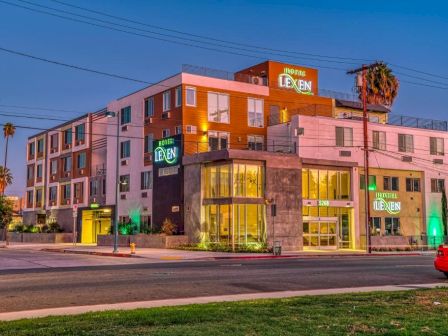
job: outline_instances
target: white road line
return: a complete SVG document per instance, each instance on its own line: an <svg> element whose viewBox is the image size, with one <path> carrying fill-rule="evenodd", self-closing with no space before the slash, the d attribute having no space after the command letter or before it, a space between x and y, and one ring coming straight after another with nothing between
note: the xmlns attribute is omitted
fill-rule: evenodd
<svg viewBox="0 0 448 336"><path fill-rule="evenodd" d="M401 291L412 290L417 288L428 289L426 288L448 287L448 282L443 283L415 284L378 286L347 288L324 289L295 291L285 291L261 293L240 294L216 296L197 297L176 299L130 302L81 306L74 306L14 312L0 313L0 321L9 321L22 319L35 318L50 316L73 315L81 314L91 312L95 312L117 310L130 310L142 308L151 308L173 306L179 306L191 304L198 304L239 301L262 299L289 298L294 297L320 295L342 294L349 293L364 293L378 291Z"/></svg>

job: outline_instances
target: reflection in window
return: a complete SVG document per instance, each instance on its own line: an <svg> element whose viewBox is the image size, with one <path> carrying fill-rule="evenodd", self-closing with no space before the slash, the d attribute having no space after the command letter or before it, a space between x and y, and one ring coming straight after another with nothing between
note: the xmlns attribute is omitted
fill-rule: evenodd
<svg viewBox="0 0 448 336"><path fill-rule="evenodd" d="M350 199L351 182L350 181L350 171L321 170L304 168L302 171L302 196L304 199L337 200L346 200Z"/></svg>

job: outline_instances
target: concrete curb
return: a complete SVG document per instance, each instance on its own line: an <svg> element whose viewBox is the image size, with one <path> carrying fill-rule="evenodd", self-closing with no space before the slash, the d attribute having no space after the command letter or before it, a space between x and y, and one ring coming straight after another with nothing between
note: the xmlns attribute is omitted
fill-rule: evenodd
<svg viewBox="0 0 448 336"><path fill-rule="evenodd" d="M146 308L152 308L196 304L215 303L241 301L264 299L277 299L306 296L313 296L354 293L364 293L380 291L388 292L393 291L405 291L419 289L428 289L440 287L448 287L448 283L432 283L430 284L389 285L385 286L357 287L351 288L320 289L314 290L272 292L262 293L239 294L216 296L198 297L175 299L118 303L110 304L104 304L85 306L73 306L14 312L0 313L0 321L9 321L23 319L38 318L52 316L75 315L93 312L124 310L130 310Z"/></svg>
<svg viewBox="0 0 448 336"><path fill-rule="evenodd" d="M138 256L134 254L126 253L101 252L91 251L74 250L62 249L57 249L45 248L40 251L49 252L63 253L76 254L92 255L101 256L115 257L126 258L135 258L133 257L143 258L140 256Z"/></svg>

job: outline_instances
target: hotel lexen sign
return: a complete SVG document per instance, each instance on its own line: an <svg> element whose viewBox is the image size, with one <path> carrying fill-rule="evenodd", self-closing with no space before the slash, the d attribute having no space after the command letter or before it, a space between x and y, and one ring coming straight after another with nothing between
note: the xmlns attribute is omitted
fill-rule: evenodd
<svg viewBox="0 0 448 336"><path fill-rule="evenodd" d="M283 73L279 74L278 80L278 84L280 88L293 89L300 94L313 95L312 86L313 85L312 81L303 79L306 75L306 71L287 67L283 68ZM296 78L301 76L302 78Z"/></svg>
<svg viewBox="0 0 448 336"><path fill-rule="evenodd" d="M156 144L154 151L154 163L164 163L168 165L173 165L177 163L179 158L179 147L176 143L175 138L168 138L164 139L158 140L157 139Z"/></svg>
<svg viewBox="0 0 448 336"><path fill-rule="evenodd" d="M376 211L385 211L390 214L392 215L399 214L401 210L401 202L397 200L399 196L395 193L389 192L376 192L375 194L375 198L373 201L373 209Z"/></svg>

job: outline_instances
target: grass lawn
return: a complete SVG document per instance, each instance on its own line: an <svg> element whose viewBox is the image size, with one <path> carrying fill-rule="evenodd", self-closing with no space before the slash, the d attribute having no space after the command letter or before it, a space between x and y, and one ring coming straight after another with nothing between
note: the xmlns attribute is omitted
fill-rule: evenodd
<svg viewBox="0 0 448 336"><path fill-rule="evenodd" d="M370 335L374 334L385 335L448 335L448 290L443 289L395 292L381 292L364 294L321 296L274 300L265 300L197 305L128 311L92 313L77 316L55 317L7 322L0 322L0 335L31 335L35 336L46 335L56 336L67 335L183 335L249 335Z"/></svg>

